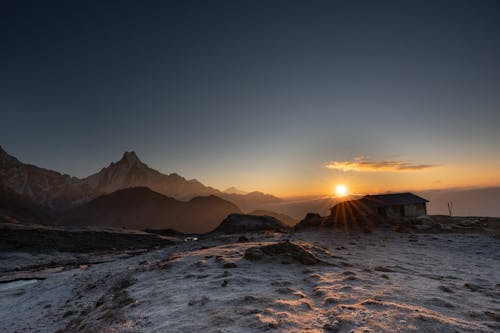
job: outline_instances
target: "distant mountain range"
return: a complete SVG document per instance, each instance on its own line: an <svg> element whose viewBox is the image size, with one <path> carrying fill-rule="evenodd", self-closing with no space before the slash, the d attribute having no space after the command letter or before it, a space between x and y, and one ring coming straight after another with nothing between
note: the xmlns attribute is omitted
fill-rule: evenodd
<svg viewBox="0 0 500 333"><path fill-rule="evenodd" d="M277 197L259 192L245 193L234 188L224 192L205 185L195 179L189 180L175 173L163 174L142 162L134 152L125 152L119 161L113 162L96 173L84 178L73 177L54 171L23 163L0 148L0 215L3 219L47 223L58 223L76 225L91 225L146 229L144 228L173 229L184 232L193 233L210 231L230 213L240 213L256 209L264 204L282 202Z"/></svg>
<svg viewBox="0 0 500 333"><path fill-rule="evenodd" d="M98 172L85 178L81 179L21 162L6 152L0 146L0 184L5 188L42 206L57 210L64 210L78 206L104 194L108 194L118 190L133 187L147 187L160 194L180 200L188 200L198 196L214 195L233 202L244 210L253 209L264 203L280 202L282 200L274 196L258 192L244 193L226 193L205 185L195 179L189 180L175 173L163 174L142 162L134 152L125 152L120 160L112 163Z"/></svg>

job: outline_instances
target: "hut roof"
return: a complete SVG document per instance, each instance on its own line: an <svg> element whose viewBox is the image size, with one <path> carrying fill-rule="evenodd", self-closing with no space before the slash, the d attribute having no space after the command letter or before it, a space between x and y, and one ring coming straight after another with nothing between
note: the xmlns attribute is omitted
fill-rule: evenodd
<svg viewBox="0 0 500 333"><path fill-rule="evenodd" d="M416 195L412 193L406 192L408 193L397 193L377 195L366 195L360 199L341 202L334 206L341 205L352 205L356 207L374 208L383 207L404 205L413 204L423 204L429 201Z"/></svg>
<svg viewBox="0 0 500 333"><path fill-rule="evenodd" d="M375 208L380 207L392 206L414 204L421 204L429 201L416 195L412 193L406 192L408 193L398 193L378 195L367 195L360 199L365 205Z"/></svg>

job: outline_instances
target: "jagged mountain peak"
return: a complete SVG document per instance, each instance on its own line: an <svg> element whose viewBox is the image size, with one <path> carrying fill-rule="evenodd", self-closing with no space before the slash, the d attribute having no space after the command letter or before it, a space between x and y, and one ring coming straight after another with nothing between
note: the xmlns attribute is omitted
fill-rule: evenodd
<svg viewBox="0 0 500 333"><path fill-rule="evenodd" d="M142 162L134 151L125 151L120 161L126 161L131 164L142 163Z"/></svg>

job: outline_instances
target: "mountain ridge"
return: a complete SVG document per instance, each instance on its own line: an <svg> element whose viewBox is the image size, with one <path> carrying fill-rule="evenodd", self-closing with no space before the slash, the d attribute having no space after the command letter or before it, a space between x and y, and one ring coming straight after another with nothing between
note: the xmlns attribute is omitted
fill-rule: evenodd
<svg viewBox="0 0 500 333"><path fill-rule="evenodd" d="M188 180L176 173L164 174L150 167L140 159L134 151L126 151L119 160L110 164L99 171L84 178L73 177L56 171L21 162L16 157L9 155L0 145L0 185L40 205L56 210L64 210L76 207L100 196L122 189L134 187L147 187L154 191L179 200L189 200L195 197L213 195L232 202L239 206L243 206L244 210L251 209L263 203L278 202L282 200L272 195L256 191L246 194L228 194L203 184L195 179Z"/></svg>

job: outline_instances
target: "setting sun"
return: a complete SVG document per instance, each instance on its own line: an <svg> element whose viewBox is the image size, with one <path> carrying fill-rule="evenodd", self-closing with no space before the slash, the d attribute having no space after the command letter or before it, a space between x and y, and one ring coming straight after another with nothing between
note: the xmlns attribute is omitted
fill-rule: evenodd
<svg viewBox="0 0 500 333"><path fill-rule="evenodd" d="M335 193L339 196L343 196L347 194L347 187L344 185L340 184L335 187Z"/></svg>

